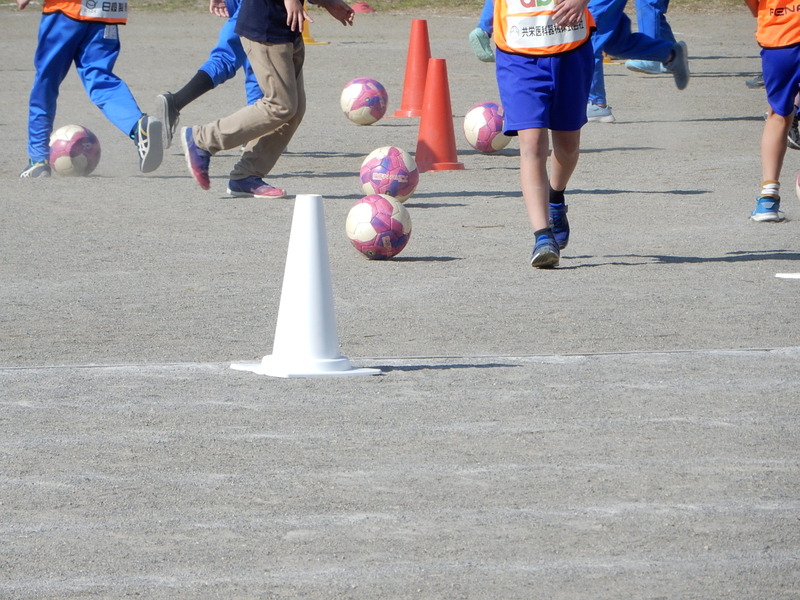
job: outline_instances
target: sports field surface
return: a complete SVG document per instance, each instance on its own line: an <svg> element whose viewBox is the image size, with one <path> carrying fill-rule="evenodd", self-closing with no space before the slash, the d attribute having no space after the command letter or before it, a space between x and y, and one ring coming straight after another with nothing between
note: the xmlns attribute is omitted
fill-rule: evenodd
<svg viewBox="0 0 800 600"><path fill-rule="evenodd" d="M529 267L531 239L519 191L517 142L492 157L470 150L460 130L463 114L477 102L498 100L492 66L475 60L466 41L478 15L381 13L356 16L356 26L346 29L315 8L311 37L329 44L308 46L305 74L309 108L302 126L267 181L289 191L283 200L232 199L224 191L237 150L212 158L212 190L205 192L189 177L178 145L169 149L159 171L139 174L133 145L92 106L73 71L62 85L56 126L77 122L97 133L102 145L101 163L90 178L18 179L26 160L26 118L39 9L0 8L0 137L0 443L0 597L12 599L122 598L585 599L797 599L800 586L800 280L775 276L800 272L800 203L793 192L800 152L788 149L782 181L785 222L765 225L748 220L760 181L759 140L766 108L764 92L744 86L761 68L747 8L711 14L671 12L672 29L688 44L693 78L683 93L668 76L635 75L620 64L606 64L608 96L618 123L586 125L581 159L568 194L572 238L558 269L546 272ZM391 262L367 262L343 235L346 212L360 196L357 169L369 151L390 144L415 152L419 119L384 119L366 128L349 123L339 108L340 89L354 77L374 77L389 90L389 114L400 107L411 19L427 19L432 57L446 59L458 157L466 170L424 173L406 206L414 223L409 246ZM281 380L230 369L232 362L257 361L272 351L295 194L322 194L339 344L355 366L381 369L380 376ZM204 12L138 13L133 9L117 68L147 112L158 93L179 88L205 60L222 22ZM183 126L220 118L245 102L240 75L183 110Z"/></svg>

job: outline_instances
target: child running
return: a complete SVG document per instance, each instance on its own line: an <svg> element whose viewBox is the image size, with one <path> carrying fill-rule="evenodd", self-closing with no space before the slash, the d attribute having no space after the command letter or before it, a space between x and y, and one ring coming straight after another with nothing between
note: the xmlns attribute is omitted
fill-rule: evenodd
<svg viewBox="0 0 800 600"><path fill-rule="evenodd" d="M578 160L581 128L587 122L586 105L593 72L593 50L590 37L595 22L587 9L588 0L565 0L557 4L522 0L496 0L494 17L494 39L496 47L496 74L501 100L505 113L505 134L519 137L521 187L529 221L534 233L534 244L530 262L534 268L554 268L560 263L560 250L567 246L570 231L564 193ZM552 135L552 163L549 178L546 165Z"/></svg>
<svg viewBox="0 0 800 600"><path fill-rule="evenodd" d="M29 101L28 142L29 163L19 176L23 178L49 177L52 173L49 161L49 139L53 128L60 85L74 62L79 76L91 100L115 126L132 139L137 147L140 171L147 173L159 168L163 155L161 122L142 113L127 85L112 71L120 51L118 26L127 21L127 2L92 2L77 0L44 0L34 61L36 71ZM29 0L16 0L20 11L29 4Z"/></svg>
<svg viewBox="0 0 800 600"><path fill-rule="evenodd" d="M800 14L795 11L794 3L788 0L744 0L753 15L757 20L756 40L761 47L762 70L769 108L761 139L761 159L762 175L761 190L756 200L756 205L751 214L751 220L762 222L777 222L783 220L780 208L780 176L786 151L786 141L796 110L794 103L800 86Z"/></svg>

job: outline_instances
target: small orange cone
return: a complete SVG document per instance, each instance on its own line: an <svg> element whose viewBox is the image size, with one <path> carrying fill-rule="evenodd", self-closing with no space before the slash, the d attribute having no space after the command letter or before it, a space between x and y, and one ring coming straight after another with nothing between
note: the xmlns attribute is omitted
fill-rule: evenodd
<svg viewBox="0 0 800 600"><path fill-rule="evenodd" d="M444 59L431 58L428 65L422 113L420 122L416 152L414 157L420 172L443 170L464 170L464 165L457 160L452 112L446 64Z"/></svg>
<svg viewBox="0 0 800 600"><path fill-rule="evenodd" d="M326 45L330 42L323 41L321 42L314 39L311 35L309 29L308 21L304 20L303 23L303 32L302 30L303 40L305 45Z"/></svg>
<svg viewBox="0 0 800 600"><path fill-rule="evenodd" d="M401 102L401 108L394 113L394 117L417 117L421 116L428 64L431 55L427 24L426 20L416 19L411 22L411 31L406 66L404 84Z"/></svg>

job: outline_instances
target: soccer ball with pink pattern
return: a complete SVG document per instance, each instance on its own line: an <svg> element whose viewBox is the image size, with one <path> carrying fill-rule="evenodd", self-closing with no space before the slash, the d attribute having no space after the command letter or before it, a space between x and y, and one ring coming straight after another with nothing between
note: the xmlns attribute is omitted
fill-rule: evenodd
<svg viewBox="0 0 800 600"><path fill-rule="evenodd" d="M493 153L506 147L511 138L503 133L504 119L502 109L498 104L491 102L485 102L474 106L467 112L464 118L464 131L466 139L470 146L482 153Z"/></svg>
<svg viewBox="0 0 800 600"><path fill-rule="evenodd" d="M388 95L383 85L374 79L368 78L356 78L349 82L342 91L340 99L341 107L348 119L359 125L369 125L376 122L382 118L386 112L388 101Z"/></svg>
<svg viewBox="0 0 800 600"><path fill-rule="evenodd" d="M53 132L50 138L50 153L49 158L51 166L59 175L72 177L89 175L98 165L101 153L99 140L91 131L84 127L77 125L66 125Z"/></svg>
<svg viewBox="0 0 800 600"><path fill-rule="evenodd" d="M373 194L359 199L350 210L346 220L346 234L355 248L364 256L372 260L383 260L391 258L403 250L408 243L412 227L409 211L397 200L387 195Z"/></svg>

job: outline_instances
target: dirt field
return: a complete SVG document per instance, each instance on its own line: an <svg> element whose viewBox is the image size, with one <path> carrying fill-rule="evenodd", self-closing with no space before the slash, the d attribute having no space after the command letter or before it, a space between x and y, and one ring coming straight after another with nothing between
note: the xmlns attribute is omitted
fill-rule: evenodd
<svg viewBox="0 0 800 600"><path fill-rule="evenodd" d="M347 30L316 10L311 36L330 44L308 47L305 76L310 105L304 123L268 181L294 194L323 194L339 343L355 365L381 368L382 375L362 378L282 380L233 371L229 364L271 353L294 201L227 198L224 190L235 151L213 157L211 191L205 193L189 177L178 148L170 148L158 172L138 174L134 146L89 103L74 73L63 83L56 125L80 122L100 136L104 154L95 175L84 179L21 180L38 6L20 12L0 8L2 135L8 150L0 156L0 592L2 598L602 598L795 599L800 587L798 281L775 276L800 271L800 210L793 191L800 153L789 149L783 176L785 223L759 225L748 220L760 179L758 143L766 107L763 93L743 83L761 68L746 7L725 14L670 14L675 33L689 44L693 77L686 92L677 92L670 77L638 75L607 64L607 88L618 124L590 124L584 129L582 156L568 196L573 234L559 269L545 272L529 268L530 237L519 191L517 145L489 157L470 150L458 129L465 111L479 101L498 100L492 67L474 59L465 40L476 19L461 16L364 14ZM352 249L343 232L345 215L360 193L356 173L363 157L379 145L416 149L417 119L385 119L370 127L356 127L342 116L337 97L354 76L375 76L390 92L390 112L399 109L411 18L427 18L433 57L446 58L458 153L466 170L423 174L417 193L406 203L415 226L407 249L391 263L367 262ZM205 59L221 22L206 14L132 13L118 67L145 111L153 109L156 93L179 88ZM244 102L241 77L204 96L182 113L185 126L219 118Z"/></svg>

